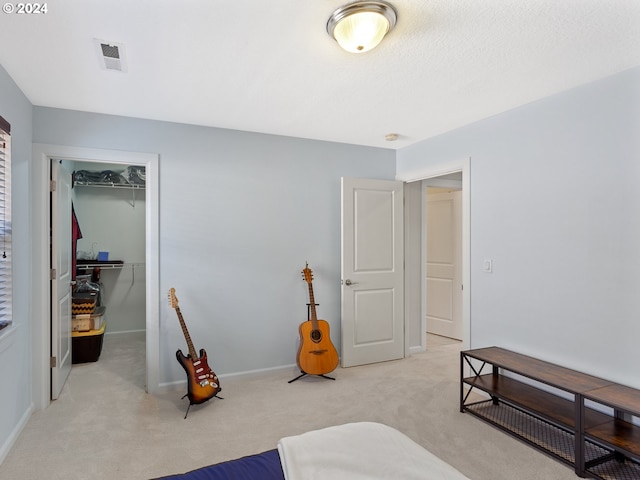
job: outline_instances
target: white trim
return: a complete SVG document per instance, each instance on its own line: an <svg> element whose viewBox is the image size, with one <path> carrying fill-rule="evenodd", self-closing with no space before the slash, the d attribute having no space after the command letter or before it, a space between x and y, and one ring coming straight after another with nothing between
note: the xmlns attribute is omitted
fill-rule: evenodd
<svg viewBox="0 0 640 480"><path fill-rule="evenodd" d="M76 161L87 161L145 166L146 182L145 242L146 260L146 388L149 393L157 392L159 382L159 155L154 153L132 152L33 143L32 147L33 171L31 189L33 201L32 206L32 227L33 237L32 252L32 292L44 292L33 299L33 394L35 408L40 410L46 408L50 402L49 354L50 350L49 293L49 186L49 162L51 158Z"/></svg>
<svg viewBox="0 0 640 480"><path fill-rule="evenodd" d="M417 181L410 184L404 182L405 201L404 224L405 232L405 281L404 289L405 297L405 356L410 356L425 350L424 341L419 345L412 345L413 337L412 327L421 321L422 310L420 300L422 295L420 281L420 276L422 272L419 262L407 261L417 254L421 255L423 236L421 230L421 219L424 213L421 186Z"/></svg>
<svg viewBox="0 0 640 480"><path fill-rule="evenodd" d="M463 325L463 349L471 349L471 276L470 229L471 201L470 180L471 158L466 158L437 164L429 165L413 172L396 176L396 180L402 180L408 183L425 180L461 171L462 175L462 272L463 294L462 319ZM409 258L405 258L405 263L419 262L423 270L421 276L421 290L422 294L421 303L421 347L414 346L410 349L417 352L426 350L426 231L425 216L422 214L422 238L420 258L414 258L409 251ZM426 205L426 188L423 188L423 205Z"/></svg>
<svg viewBox="0 0 640 480"><path fill-rule="evenodd" d="M15 339L14 337L15 333L20 326L19 324L11 323L0 332L0 353L10 347L13 343Z"/></svg>
<svg viewBox="0 0 640 480"><path fill-rule="evenodd" d="M463 182L464 184L465 163L467 164L466 169L469 169L470 158L463 159L455 160L443 163L425 166L412 172L396 175L396 180L401 180L409 183L435 177L443 176L461 171L463 172Z"/></svg>
<svg viewBox="0 0 640 480"><path fill-rule="evenodd" d="M437 177L435 178L429 178L422 181L423 184L428 187L445 188L458 190L462 190L463 186L462 185L462 181L456 180L451 180L441 179Z"/></svg>
<svg viewBox="0 0 640 480"><path fill-rule="evenodd" d="M19 421L11 432L6 440L0 447L0 465L1 465L11 449L14 445L22 432L26 426L34 410L34 405L32 402L21 417Z"/></svg>
<svg viewBox="0 0 640 480"><path fill-rule="evenodd" d="M265 377L270 374L274 373L283 372L288 370L292 370L292 378L296 377L301 374L296 364L289 364L287 365L250 370L232 373L218 375L221 387L225 387L223 380L232 380L251 377L258 378ZM159 385L158 393L164 394L178 390L187 390L187 381L186 379L168 382L164 382Z"/></svg>

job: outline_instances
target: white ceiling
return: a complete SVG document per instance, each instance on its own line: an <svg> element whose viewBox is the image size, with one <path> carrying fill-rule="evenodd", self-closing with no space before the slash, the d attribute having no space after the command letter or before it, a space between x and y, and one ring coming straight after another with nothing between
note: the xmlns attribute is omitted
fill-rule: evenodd
<svg viewBox="0 0 640 480"><path fill-rule="evenodd" d="M640 0L391 0L399 13L396 27L377 49L359 56L343 52L324 30L330 13L347 0L68 0L48 2L47 14L0 14L0 63L34 105L96 112L395 149L555 93L640 65ZM128 69L126 73L105 70L93 39L124 44ZM388 132L400 135L396 142L384 141Z"/></svg>

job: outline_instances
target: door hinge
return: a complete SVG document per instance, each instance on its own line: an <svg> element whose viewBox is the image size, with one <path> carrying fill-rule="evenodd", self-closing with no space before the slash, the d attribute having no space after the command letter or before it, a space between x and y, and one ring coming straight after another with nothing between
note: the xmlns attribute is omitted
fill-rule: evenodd
<svg viewBox="0 0 640 480"><path fill-rule="evenodd" d="M50 192L55 192L56 190L56 180L50 180Z"/></svg>
<svg viewBox="0 0 640 480"><path fill-rule="evenodd" d="M50 368L53 368L57 367L57 357L50 357Z"/></svg>
<svg viewBox="0 0 640 480"><path fill-rule="evenodd" d="M50 280L55 280L57 277L57 273L56 269L51 269L50 272Z"/></svg>

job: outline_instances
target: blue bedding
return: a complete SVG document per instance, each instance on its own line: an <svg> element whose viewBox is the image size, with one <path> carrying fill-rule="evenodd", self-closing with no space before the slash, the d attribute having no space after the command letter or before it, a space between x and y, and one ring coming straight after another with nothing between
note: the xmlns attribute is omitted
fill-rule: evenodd
<svg viewBox="0 0 640 480"><path fill-rule="evenodd" d="M188 472L183 474L179 474L162 477L154 480L264 480L284 480L284 475L282 469L279 455L277 449L273 449L262 453L212 465Z"/></svg>

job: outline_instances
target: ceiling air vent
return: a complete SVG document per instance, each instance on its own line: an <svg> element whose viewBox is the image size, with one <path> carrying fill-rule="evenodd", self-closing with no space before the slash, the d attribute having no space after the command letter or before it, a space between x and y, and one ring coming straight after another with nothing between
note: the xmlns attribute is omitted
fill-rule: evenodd
<svg viewBox="0 0 640 480"><path fill-rule="evenodd" d="M120 43L109 42L95 39L95 42L98 48L102 67L108 70L114 70L123 72L127 72L126 59L124 45Z"/></svg>

